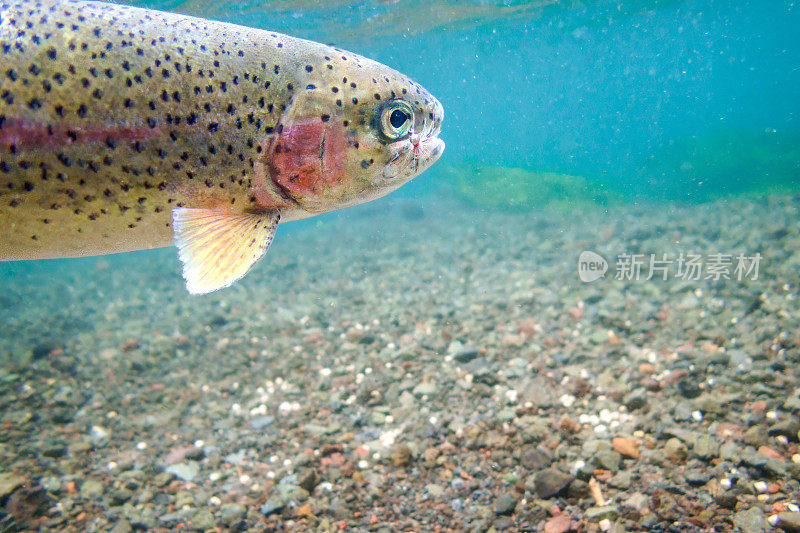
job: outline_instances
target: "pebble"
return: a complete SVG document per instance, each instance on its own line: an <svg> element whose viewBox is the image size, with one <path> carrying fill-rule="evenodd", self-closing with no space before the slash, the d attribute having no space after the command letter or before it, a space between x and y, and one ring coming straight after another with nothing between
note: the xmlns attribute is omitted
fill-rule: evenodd
<svg viewBox="0 0 800 533"><path fill-rule="evenodd" d="M228 503L230 504L223 504L220 509L220 520L225 526L230 526L244 518L247 512L246 508L240 505Z"/></svg>
<svg viewBox="0 0 800 533"><path fill-rule="evenodd" d="M495 514L500 515L509 515L513 513L519 500L517 496L513 494L509 493L504 493L496 500L495 505Z"/></svg>
<svg viewBox="0 0 800 533"><path fill-rule="evenodd" d="M213 514L207 510L203 509L199 509L191 518L190 525L194 528L198 530L205 530L213 528L215 525L215 520Z"/></svg>
<svg viewBox="0 0 800 533"><path fill-rule="evenodd" d="M544 524L544 533L568 533L571 527L571 521L569 516L565 514L561 514L550 519Z"/></svg>
<svg viewBox="0 0 800 533"><path fill-rule="evenodd" d="M27 478L24 476L7 472L0 473L0 499L10 494L18 487L27 482Z"/></svg>
<svg viewBox="0 0 800 533"><path fill-rule="evenodd" d="M593 506L588 508L584 513L584 518L589 521L599 521L605 519L616 519L619 515L619 506L615 505L607 505L603 506Z"/></svg>
<svg viewBox="0 0 800 533"><path fill-rule="evenodd" d="M668 439L663 448L663 453L666 458L674 463L679 463L685 461L688 455L686 447L681 440L673 437L673 438Z"/></svg>
<svg viewBox="0 0 800 533"><path fill-rule="evenodd" d="M412 392L416 395L419 396L427 395L428 396L435 394L437 391L437 387L435 383L431 381L424 381L415 386Z"/></svg>
<svg viewBox="0 0 800 533"><path fill-rule="evenodd" d="M275 496L271 496L259 509L259 512L266 516L268 516L279 512L283 509L285 505L281 499Z"/></svg>
<svg viewBox="0 0 800 533"><path fill-rule="evenodd" d="M85 481L81 484L80 491L82 497L86 499L93 500L98 498L102 495L104 491L104 487L102 483L97 480L90 479Z"/></svg>
<svg viewBox="0 0 800 533"><path fill-rule="evenodd" d="M752 533L764 533L772 529L768 523L764 514L758 507L751 507L751 508L735 513L733 517L733 521L734 527L743 532Z"/></svg>
<svg viewBox="0 0 800 533"><path fill-rule="evenodd" d="M778 513L778 528L784 531L792 533L800 533L800 512L785 511Z"/></svg>
<svg viewBox="0 0 800 533"><path fill-rule="evenodd" d="M630 410L635 410L639 409L643 407L647 404L647 391L643 388L639 388L634 390L629 393L623 398L622 403Z"/></svg>
<svg viewBox="0 0 800 533"><path fill-rule="evenodd" d="M568 474L562 472L554 468L548 468L535 474L533 480L533 489L539 498L548 499L557 496L566 490L573 478Z"/></svg>
<svg viewBox="0 0 800 533"><path fill-rule="evenodd" d="M605 450L597 453L594 458L595 463L601 468L615 473L619 469L622 459L622 455L616 451L610 450Z"/></svg>
<svg viewBox="0 0 800 533"><path fill-rule="evenodd" d="M616 437L612 439L613 449L617 452L628 458L637 459L639 458L639 446L633 439L625 437Z"/></svg>
<svg viewBox="0 0 800 533"><path fill-rule="evenodd" d="M706 460L712 459L718 456L719 452L719 445L713 437L706 435L702 435L695 441L692 452L701 459Z"/></svg>
<svg viewBox="0 0 800 533"><path fill-rule="evenodd" d="M199 474L200 466L195 462L184 462L170 465L165 468L165 473L170 474L184 481L191 482L195 480Z"/></svg>

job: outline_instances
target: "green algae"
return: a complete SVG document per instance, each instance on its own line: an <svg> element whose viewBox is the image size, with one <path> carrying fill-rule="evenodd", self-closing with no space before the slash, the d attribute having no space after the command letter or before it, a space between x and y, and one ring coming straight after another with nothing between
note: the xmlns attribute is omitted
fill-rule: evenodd
<svg viewBox="0 0 800 533"><path fill-rule="evenodd" d="M608 190L598 183L581 176L543 171L535 171L517 167L493 166L483 166L472 164L447 168L453 184L453 191L459 198L482 208L517 211L544 210L563 212L579 209L603 208L620 201L619 195Z"/></svg>
<svg viewBox="0 0 800 533"><path fill-rule="evenodd" d="M694 202L703 202L731 196L757 196L800 191L800 135L771 131L760 132L727 130L712 132L704 135L681 138L657 150L648 156L641 167L641 174L647 177L649 191L659 197L670 200L688 200Z"/></svg>

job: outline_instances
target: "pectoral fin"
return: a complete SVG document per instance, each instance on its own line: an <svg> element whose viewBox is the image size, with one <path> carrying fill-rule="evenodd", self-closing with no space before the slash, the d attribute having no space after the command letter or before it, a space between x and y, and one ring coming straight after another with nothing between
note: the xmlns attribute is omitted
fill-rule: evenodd
<svg viewBox="0 0 800 533"><path fill-rule="evenodd" d="M179 257L183 264L183 274L188 291L193 294L201 294L211 292L230 285L245 274L266 251L272 241L281 214L276 210L259 213L232 213L214 210L190 208L174 208L172 212L173 220L174 240L179 252Z"/></svg>

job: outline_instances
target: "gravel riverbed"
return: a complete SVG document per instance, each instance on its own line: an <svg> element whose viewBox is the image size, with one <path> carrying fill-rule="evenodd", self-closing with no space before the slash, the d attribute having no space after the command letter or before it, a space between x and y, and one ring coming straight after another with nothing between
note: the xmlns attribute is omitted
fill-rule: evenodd
<svg viewBox="0 0 800 533"><path fill-rule="evenodd" d="M116 531L219 530L372 531L800 531L800 313L797 296L800 273L800 196L778 196L765 199L733 199L697 206L632 206L603 213L497 213L438 199L386 201L282 228L266 258L235 287L197 298L185 293L174 249L100 258L1 264L0 406L0 528L9 530ZM578 256L589 249L609 261L605 278L586 284L578 277ZM698 254L705 261L699 280L678 276L677 257ZM639 279L616 279L628 254L641 254L645 261ZM735 257L760 255L759 271L737 280ZM728 280L709 269L715 254L732 256ZM669 270L646 279L651 254L670 260Z"/></svg>

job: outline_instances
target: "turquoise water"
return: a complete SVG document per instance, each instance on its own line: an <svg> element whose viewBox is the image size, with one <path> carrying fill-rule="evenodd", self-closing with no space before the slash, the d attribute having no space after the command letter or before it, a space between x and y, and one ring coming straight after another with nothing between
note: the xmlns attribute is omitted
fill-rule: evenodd
<svg viewBox="0 0 800 533"><path fill-rule="evenodd" d="M797 189L800 181L800 10L794 2L723 1L455 2L401 1L395 2L284 2L136 2L142 6L167 9L271 29L344 47L382 62L414 77L442 101L447 118L442 135L447 144L446 156L435 169L399 194L411 194L448 185L443 167L468 161L488 165L516 166L585 176L636 198L701 201L715 195L765 189L770 183Z"/></svg>
<svg viewBox="0 0 800 533"><path fill-rule="evenodd" d="M443 103L445 154L431 169L384 199L280 226L266 256L235 285L200 297L187 293L175 248L72 259L0 262L0 530L111 530L360 531L532 531L573 529L600 531L606 516L616 531L762 530L784 504L800 502L800 387L800 225L800 8L795 1L470 1L382 0L371 2L294 0L238 1L135 1L135 5L250 25L336 45L395 67L431 91ZM613 460L612 437L624 437L637 449ZM610 508L589 493L597 475ZM702 261L696 277L686 274L689 256ZM642 273L624 267L636 256Z"/></svg>

